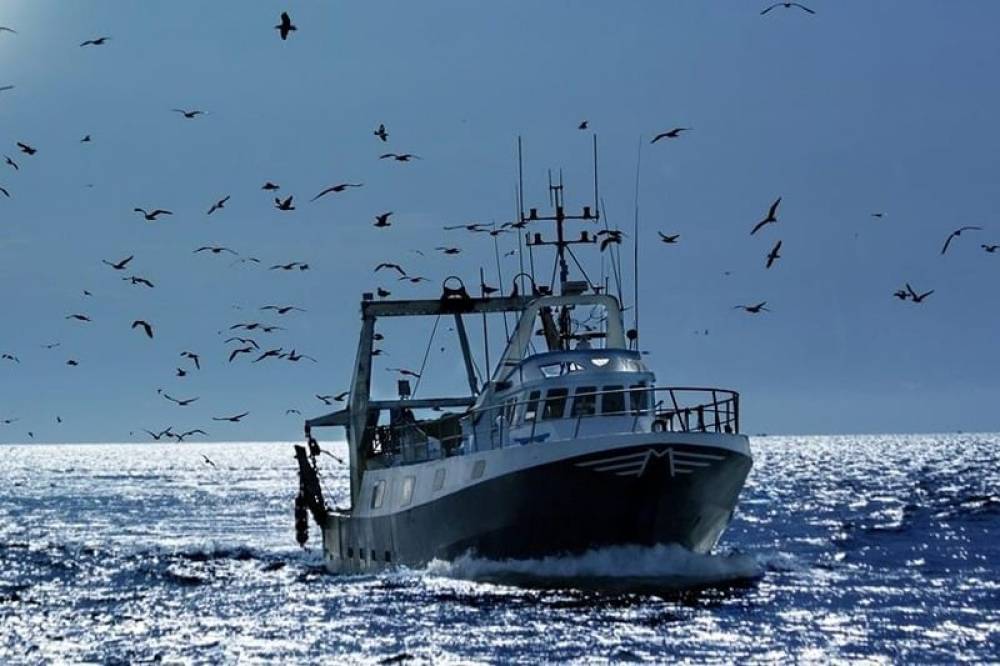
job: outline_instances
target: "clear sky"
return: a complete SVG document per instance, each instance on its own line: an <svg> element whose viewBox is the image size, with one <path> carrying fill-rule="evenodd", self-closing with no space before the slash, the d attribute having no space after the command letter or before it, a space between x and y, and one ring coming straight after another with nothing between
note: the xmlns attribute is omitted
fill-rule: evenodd
<svg viewBox="0 0 1000 666"><path fill-rule="evenodd" d="M301 417L329 411L313 396L346 390L358 335L360 293L381 284L399 297L437 297L437 280L454 273L476 286L481 264L497 282L490 237L440 229L443 225L512 219L516 136L524 136L527 204L546 208L545 169L564 168L569 205L591 203L590 132L575 129L586 118L601 149L601 191L610 223L631 232L637 142L642 136L640 314L643 346L661 384L719 385L742 392L744 431L780 433L979 430L1000 429L1000 252L988 255L979 244L1000 242L996 212L1000 191L999 3L807 1L817 14L779 8L760 17L765 2L158 2L3 0L0 11L0 57L0 109L0 149L21 167L0 166L0 246L0 350L21 360L0 362L0 421L0 442L35 441L123 441L142 428L205 428L215 440L299 439ZM320 361L227 362L226 327L241 321L274 321L289 330L253 335L263 347L293 348ZM420 367L432 321L390 328L376 373L381 394L393 390L392 366ZM455 334L441 327L420 394L453 393L465 376L456 358L438 352ZM371 273L375 264L388 259L436 282L415 286ZM260 186L269 179L294 196L297 210L281 213ZM262 267L192 250L216 243L262 260ZM898 301L891 294L906 282L933 294L921 304ZM780 195L779 221L751 237L748 232ZM348 180L365 186L308 203L321 188ZM948 233L964 224L986 227L956 239L945 257L939 251ZM299 29L284 43L273 28L284 9ZM679 138L648 145L654 133L678 126L695 128ZM385 150L416 153L423 159L404 164L376 158ZM131 211L138 206L175 212L150 224ZM732 307L761 300L774 311L752 317ZM308 309L281 316L256 310L267 303ZM267 271L267 265L307 261L310 271ZM765 271L765 254L781 238L782 259ZM142 318L156 327L153 341L128 326ZM373 229L374 215L392 210L390 229ZM178 355L185 349L202 355L201 372ZM156 390L200 401L178 408ZM152 290L119 279L135 273L155 283ZM463 254L444 258L433 247L461 244ZM126 273L100 263L133 255ZM678 245L661 245L655 231L681 234ZM391 134L385 147L371 132L381 121ZM203 109L207 114L188 121L172 108ZM250 410L240 425L210 420ZM205 216L212 201L232 195L224 210ZM80 48L80 41L107 35L106 45ZM17 140L38 148L32 157L18 151ZM87 314L91 324L64 319L71 313ZM516 262L504 260L508 283Z"/></svg>

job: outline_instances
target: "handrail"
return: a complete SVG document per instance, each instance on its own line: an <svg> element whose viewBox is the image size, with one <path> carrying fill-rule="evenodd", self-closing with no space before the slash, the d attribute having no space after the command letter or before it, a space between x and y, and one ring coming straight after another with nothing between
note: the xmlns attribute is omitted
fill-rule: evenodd
<svg viewBox="0 0 1000 666"><path fill-rule="evenodd" d="M432 439L441 444L441 456L451 455L467 438L471 438L477 450L486 448L482 438L487 437L490 449L513 444L512 431L531 425L524 441L535 442L548 434L537 435L538 425L573 420L572 439L578 437L584 420L592 418L630 416L631 426L621 432L655 431L739 433L739 393L728 389L697 387L659 387L623 385L621 389L599 390L563 395L563 411L559 418L544 418L546 397L542 395L533 401L525 398L465 411L452 417L472 426L457 433ZM427 446L431 439L421 428L423 422L369 426L372 435L372 455L396 452L402 445L396 435L404 430L411 446ZM597 396L619 394L623 410L612 412L598 410ZM573 413L569 406L579 398L593 399L593 413ZM523 419L524 405L536 404L534 419ZM664 399L657 400L657 393L669 395L668 407L664 407ZM420 442L414 445L412 437L415 433ZM692 412L696 418L693 428L691 421ZM649 421L639 422L643 416Z"/></svg>

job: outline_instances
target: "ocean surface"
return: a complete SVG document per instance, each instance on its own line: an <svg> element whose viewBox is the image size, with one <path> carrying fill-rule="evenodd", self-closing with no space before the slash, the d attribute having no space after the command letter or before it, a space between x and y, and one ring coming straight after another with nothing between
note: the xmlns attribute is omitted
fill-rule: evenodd
<svg viewBox="0 0 1000 666"><path fill-rule="evenodd" d="M298 481L290 443L38 445L0 446L0 663L140 662L243 663L652 661L906 663L1000 662L1000 435L996 434L753 438L755 464L735 518L714 556L696 556L676 548L622 548L535 562L487 562L471 559L373 576L333 576L322 571L315 527L308 551L295 544L292 509ZM329 500L345 503L346 479L342 466L323 457Z"/></svg>

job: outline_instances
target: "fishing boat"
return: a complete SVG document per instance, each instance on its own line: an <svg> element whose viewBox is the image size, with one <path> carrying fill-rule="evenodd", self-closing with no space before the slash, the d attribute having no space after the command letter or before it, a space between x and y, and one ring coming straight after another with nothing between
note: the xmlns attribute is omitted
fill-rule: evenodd
<svg viewBox="0 0 1000 666"><path fill-rule="evenodd" d="M611 546L677 544L697 553L711 552L730 522L752 461L748 437L740 433L739 394L731 389L661 386L639 347L637 327L625 329L621 297L587 278L572 246L616 245L622 234L602 227L595 181L595 202L574 216L565 212L561 174L557 183L549 182L551 213L543 216L533 207L511 226L524 234L522 250L533 254L554 249L553 284L539 286L528 272L515 277L510 294L472 296L454 276L443 283L440 297L424 300L378 300L366 293L361 300L361 330L346 408L305 422L306 444L295 446L299 472L296 518L298 543L305 545L309 535L308 514L320 528L325 566L332 572L367 572L400 565L419 566L436 559L448 561L467 555L494 560L543 558ZM469 387L459 395L415 398L408 379L399 380L396 399L375 399L372 395L373 350L379 321L385 318L451 318ZM313 432L323 427L342 427L349 450L350 504L345 508L332 508L326 503L316 458L321 450ZM505 335L504 350L486 378L478 376L467 329L469 319L515 315L517 324ZM555 237L547 241L534 227L554 222ZM570 223L592 226L570 239L567 227ZM570 259L582 275L571 275Z"/></svg>

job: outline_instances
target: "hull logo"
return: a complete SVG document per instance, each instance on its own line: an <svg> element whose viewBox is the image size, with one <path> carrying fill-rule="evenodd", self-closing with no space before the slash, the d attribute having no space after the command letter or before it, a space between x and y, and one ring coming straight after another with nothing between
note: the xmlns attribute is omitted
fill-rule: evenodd
<svg viewBox="0 0 1000 666"><path fill-rule="evenodd" d="M596 472L609 473L619 476L630 477L641 477L646 473L651 462L666 458L666 463L670 476L693 474L700 469L709 467L715 462L723 460L725 456L685 451L675 451L673 447L661 449L651 447L643 451L621 455L607 457L576 463L575 466L590 469Z"/></svg>

